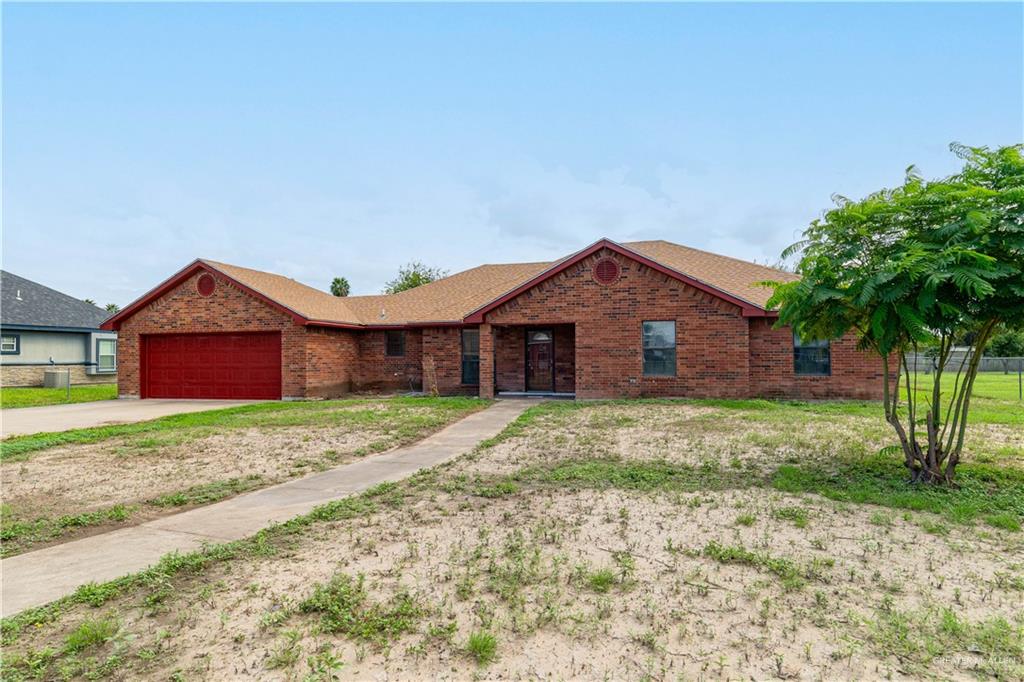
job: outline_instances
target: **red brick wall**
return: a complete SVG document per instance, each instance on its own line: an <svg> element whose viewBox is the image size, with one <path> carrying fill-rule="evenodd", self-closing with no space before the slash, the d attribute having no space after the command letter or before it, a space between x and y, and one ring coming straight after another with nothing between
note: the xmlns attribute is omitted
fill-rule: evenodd
<svg viewBox="0 0 1024 682"><path fill-rule="evenodd" d="M419 390L422 385L422 361L423 333L419 330L406 330L405 355L395 357L387 356L385 350L386 333L382 331L369 331L359 333L359 368L357 385L359 390L415 389Z"/></svg>
<svg viewBox="0 0 1024 682"><path fill-rule="evenodd" d="M844 398L881 399L883 391L883 373L881 357L856 350L856 338L852 334L832 341L830 345L831 361L831 376L815 376L795 375L794 370L792 330L788 328L772 329L773 321L760 318L750 318L750 376L752 393L757 396L795 398Z"/></svg>
<svg viewBox="0 0 1024 682"><path fill-rule="evenodd" d="M495 380L495 391L504 391L521 392L525 390L525 327L500 327L495 329L495 355L496 359Z"/></svg>
<svg viewBox="0 0 1024 682"><path fill-rule="evenodd" d="M881 360L856 350L852 336L832 342L832 376L823 377L796 376L793 370L792 337L788 329L772 330L770 320L742 317L738 308L624 257L604 252L574 266L489 313L481 330L481 385L494 379L497 390L522 390L524 374L523 326L551 326L555 328L556 391L576 392L579 398L630 396L742 397L752 395L799 398L879 398L882 390ZM239 289L222 276L212 296L202 298L195 289L196 275L123 322L119 333L118 364L119 394L127 398L140 396L139 338L140 334L281 331L283 397L336 396L355 388L405 388L422 384L424 360L432 357L441 394L478 394L478 387L461 385L461 329L455 326L406 331L406 356L389 358L384 355L384 333L308 328L296 325L290 317ZM676 320L677 373L676 377L645 377L642 373L641 324L642 320ZM618 260L622 275L612 286L602 286L593 280L590 267L604 255ZM497 368L490 352L492 324Z"/></svg>
<svg viewBox="0 0 1024 682"><path fill-rule="evenodd" d="M520 392L525 390L525 335L527 327L497 327L495 331L495 347L496 359L495 390ZM552 330L554 335L555 391L559 392L572 393L575 389L575 333L572 325L553 325Z"/></svg>
<svg viewBox="0 0 1024 682"><path fill-rule="evenodd" d="M338 397L351 391L356 386L359 365L361 333L338 329L308 327L305 332L306 354L306 397Z"/></svg>
<svg viewBox="0 0 1024 682"><path fill-rule="evenodd" d="M576 357L575 344L575 331L572 325L561 325L554 327L555 392L571 393L575 392L575 361Z"/></svg>
<svg viewBox="0 0 1024 682"><path fill-rule="evenodd" d="M630 260L604 250L487 314L486 321L494 325L538 325L568 323L575 324L575 392L579 398L629 396L746 396L749 392L747 325L738 308ZM641 322L645 320L675 320L677 329L677 377L644 377L642 371ZM592 279L592 264L602 257L614 257L620 265L621 276L612 286L603 286Z"/></svg>
<svg viewBox="0 0 1024 682"><path fill-rule="evenodd" d="M282 336L282 392L284 397L304 397L306 393L306 329L296 325L290 317L247 294L222 277L218 276L216 290L208 297L200 296L196 290L197 274L162 296L123 322L118 334L118 373L119 395L123 397L140 397L140 383L139 334L177 333L280 331Z"/></svg>
<svg viewBox="0 0 1024 682"><path fill-rule="evenodd" d="M422 356L425 362L427 357L432 357L435 365L435 373L439 392L443 395L478 395L478 386L466 386L461 383L461 329L457 327L435 327L422 330ZM481 373L485 370L482 362ZM424 390L429 390L428 386L424 385Z"/></svg>

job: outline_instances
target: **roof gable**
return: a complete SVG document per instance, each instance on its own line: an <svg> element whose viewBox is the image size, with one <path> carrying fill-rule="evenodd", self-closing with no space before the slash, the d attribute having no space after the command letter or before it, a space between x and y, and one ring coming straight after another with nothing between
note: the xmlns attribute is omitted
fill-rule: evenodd
<svg viewBox="0 0 1024 682"><path fill-rule="evenodd" d="M767 287L758 286L758 282L769 280L789 281L796 276L774 269L665 242L638 242L622 244L603 238L586 248L560 261L492 301L466 315L466 323L482 323L486 314L603 249L607 249L631 259L704 292L738 306L745 317L764 316L772 314L764 307L771 293ZM650 251L660 255L664 260L651 258Z"/></svg>
<svg viewBox="0 0 1024 682"><path fill-rule="evenodd" d="M106 311L94 305L22 277L0 270L0 322L5 326L29 326L92 329L99 329L101 324L110 315Z"/></svg>
<svg viewBox="0 0 1024 682"><path fill-rule="evenodd" d="M772 291L758 283L765 280L792 281L795 275L752 263L663 241L618 242L603 239L559 261L482 265L397 294L339 297L280 275L204 259L198 259L107 321L104 327L116 329L122 321L200 269L205 269L229 278L255 297L290 314L297 324L349 328L366 328L478 324L487 312L595 253L606 248L739 307L745 316L773 315L765 308Z"/></svg>

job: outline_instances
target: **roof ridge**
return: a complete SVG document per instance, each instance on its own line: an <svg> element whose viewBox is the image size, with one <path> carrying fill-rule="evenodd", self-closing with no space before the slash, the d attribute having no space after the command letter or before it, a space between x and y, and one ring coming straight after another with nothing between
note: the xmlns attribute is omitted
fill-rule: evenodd
<svg viewBox="0 0 1024 682"><path fill-rule="evenodd" d="M699 253L744 264L746 266L753 266L789 275L794 274L787 271L758 263L753 261L722 254L661 239L654 240L640 240L629 242L624 242L620 244L627 248L634 244L650 244L659 243L668 245L672 247Z"/></svg>

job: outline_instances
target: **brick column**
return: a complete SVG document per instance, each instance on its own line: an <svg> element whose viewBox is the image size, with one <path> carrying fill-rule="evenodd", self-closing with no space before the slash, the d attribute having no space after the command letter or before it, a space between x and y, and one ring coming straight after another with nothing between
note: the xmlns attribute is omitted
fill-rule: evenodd
<svg viewBox="0 0 1024 682"><path fill-rule="evenodd" d="M489 324L480 324L479 329L479 397L483 399L494 399L494 372L495 364L493 327Z"/></svg>

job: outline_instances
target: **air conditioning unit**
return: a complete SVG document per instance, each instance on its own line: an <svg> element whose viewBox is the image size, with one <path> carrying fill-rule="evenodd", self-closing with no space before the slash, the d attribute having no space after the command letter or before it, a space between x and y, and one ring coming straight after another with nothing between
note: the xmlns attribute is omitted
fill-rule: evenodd
<svg viewBox="0 0 1024 682"><path fill-rule="evenodd" d="M43 386L46 388L67 388L70 382L70 372L66 369L44 369Z"/></svg>

